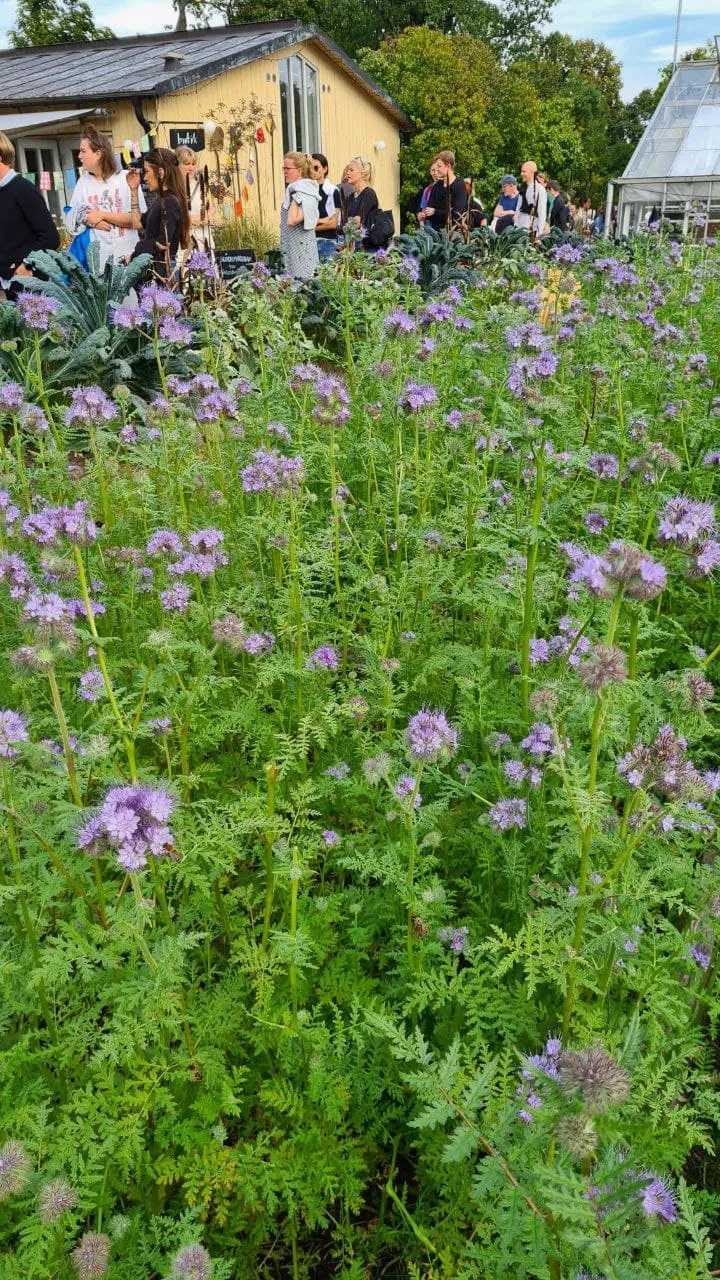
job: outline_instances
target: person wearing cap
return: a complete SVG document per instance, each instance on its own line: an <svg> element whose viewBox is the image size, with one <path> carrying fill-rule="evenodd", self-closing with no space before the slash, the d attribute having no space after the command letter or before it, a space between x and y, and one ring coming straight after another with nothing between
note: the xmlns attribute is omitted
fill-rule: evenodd
<svg viewBox="0 0 720 1280"><path fill-rule="evenodd" d="M506 174L500 180L501 194L494 209L491 227L498 235L514 225L514 220L520 197L516 179L513 175Z"/></svg>

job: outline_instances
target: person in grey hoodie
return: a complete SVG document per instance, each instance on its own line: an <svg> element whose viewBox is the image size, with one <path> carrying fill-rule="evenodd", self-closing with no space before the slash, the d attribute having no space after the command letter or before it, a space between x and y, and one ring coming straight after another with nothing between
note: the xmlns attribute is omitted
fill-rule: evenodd
<svg viewBox="0 0 720 1280"><path fill-rule="evenodd" d="M319 214L320 189L318 184L312 177L312 156L303 153L293 152L284 155L283 170L286 187L284 199L281 208L280 245L283 256L285 272L297 279L308 279L315 273L319 262L315 229Z"/></svg>

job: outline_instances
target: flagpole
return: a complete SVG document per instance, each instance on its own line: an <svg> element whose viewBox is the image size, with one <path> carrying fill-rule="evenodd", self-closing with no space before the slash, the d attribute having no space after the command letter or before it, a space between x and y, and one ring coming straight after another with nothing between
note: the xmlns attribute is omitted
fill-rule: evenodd
<svg viewBox="0 0 720 1280"><path fill-rule="evenodd" d="M678 0L678 4L674 43L673 60L673 71L676 70L678 63L678 55L679 35L682 10L682 0Z"/></svg>

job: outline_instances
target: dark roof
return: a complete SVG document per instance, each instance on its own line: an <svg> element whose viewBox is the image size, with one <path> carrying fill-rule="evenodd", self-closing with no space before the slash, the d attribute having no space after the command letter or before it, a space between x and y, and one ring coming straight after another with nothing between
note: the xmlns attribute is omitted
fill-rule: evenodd
<svg viewBox="0 0 720 1280"><path fill-rule="evenodd" d="M393 99L317 27L293 20L134 36L107 40L0 51L0 107L96 104L119 98L154 97L169 94L298 43L314 42L355 81L363 86L404 130L412 126Z"/></svg>

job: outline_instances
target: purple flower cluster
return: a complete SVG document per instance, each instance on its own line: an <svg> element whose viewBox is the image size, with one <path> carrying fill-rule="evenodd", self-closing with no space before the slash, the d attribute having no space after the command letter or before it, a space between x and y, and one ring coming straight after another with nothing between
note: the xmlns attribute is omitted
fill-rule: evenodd
<svg viewBox="0 0 720 1280"><path fill-rule="evenodd" d="M301 456L288 458L273 449L260 448L253 455L253 461L241 470L243 490L247 493L269 493L276 498L292 495L298 491L305 477L305 463Z"/></svg>
<svg viewBox="0 0 720 1280"><path fill-rule="evenodd" d="M446 945L449 950L457 954L462 954L465 950L468 943L469 931L465 925L458 928L446 927L438 928L437 935L438 941Z"/></svg>
<svg viewBox="0 0 720 1280"><path fill-rule="evenodd" d="M713 775L704 776L687 757L687 741L669 725L665 725L659 731L653 743L649 745L637 744L618 761L617 770L631 788L651 791L669 802L706 800L714 791Z"/></svg>
<svg viewBox="0 0 720 1280"><path fill-rule="evenodd" d="M78 501L71 507L48 507L28 516L23 523L23 530L26 536L41 546L56 546L64 539L77 546L85 546L94 542L98 535L97 527L92 520L88 518L88 506L86 502Z"/></svg>
<svg viewBox="0 0 720 1280"><path fill-rule="evenodd" d="M715 508L711 502L695 501L681 494L668 500L660 516L658 531L658 541L665 544L672 543L681 548L690 548L706 535L713 533L715 529Z"/></svg>
<svg viewBox="0 0 720 1280"><path fill-rule="evenodd" d="M716 531L714 503L695 500L680 494L666 503L659 520L658 541L664 544L673 544L693 555L692 577L709 576L720 564L720 541L714 535Z"/></svg>
<svg viewBox="0 0 720 1280"><path fill-rule="evenodd" d="M146 866L149 856L160 858L174 851L173 836L168 824L174 807L174 798L162 787L152 787L143 783L109 788L99 810L77 833L78 846L90 856L97 857L108 851L114 851L119 866L128 872L135 872Z"/></svg>
<svg viewBox="0 0 720 1280"><path fill-rule="evenodd" d="M421 806L422 800L422 794L416 789L417 785L417 779L411 775L401 775L392 789L397 798L401 800L411 800L414 794L413 808L417 809Z"/></svg>
<svg viewBox="0 0 720 1280"><path fill-rule="evenodd" d="M667 572L661 563L653 560L649 554L627 543L615 540L604 554L591 553L577 544L563 543L561 549L571 563L570 583L584 586L591 595L598 597L609 597L620 585L629 598L640 601L650 601L661 593L666 584Z"/></svg>
<svg viewBox="0 0 720 1280"><path fill-rule="evenodd" d="M314 386L316 402L312 412L313 418L323 424L337 427L346 422L350 415L349 402L349 395L347 389L340 379L332 375L322 374L316 380Z"/></svg>
<svg viewBox="0 0 720 1280"><path fill-rule="evenodd" d="M547 350L534 357L522 357L511 364L507 382L508 388L512 394L519 398L523 397L529 385L537 379L548 379L554 376L558 366L559 358L554 352Z"/></svg>
<svg viewBox="0 0 720 1280"><path fill-rule="evenodd" d="M24 399L24 392L22 387L18 384L9 380L8 382L0 382L0 411L11 412L17 412L21 409Z"/></svg>
<svg viewBox="0 0 720 1280"><path fill-rule="evenodd" d="M389 334L395 337L407 336L413 333L417 330L417 324L414 318L402 309L397 308L386 317L384 324Z"/></svg>
<svg viewBox="0 0 720 1280"><path fill-rule="evenodd" d="M436 762L438 759L449 760L457 750L459 738L458 733L449 723L443 711L432 712L427 708L423 708L409 720L405 733L405 741L411 756L418 761Z"/></svg>
<svg viewBox="0 0 720 1280"><path fill-rule="evenodd" d="M506 343L511 350L520 350L524 348L536 351L543 351L552 346L552 339L536 321L529 321L507 329L505 333Z"/></svg>
<svg viewBox="0 0 720 1280"><path fill-rule="evenodd" d="M527 803L525 799L519 798L502 798L494 803L489 810L489 817L494 828L498 832L504 832L513 828L521 830L527 827Z"/></svg>
<svg viewBox="0 0 720 1280"><path fill-rule="evenodd" d="M437 403L438 397L436 388L431 384L420 384L411 380L407 382L404 389L399 398L399 404L407 413L416 413Z"/></svg>
<svg viewBox="0 0 720 1280"><path fill-rule="evenodd" d="M216 274L215 267L211 257L206 251L196 249L189 256L185 264L184 270L186 275L200 279L210 283L214 281Z"/></svg>
<svg viewBox="0 0 720 1280"><path fill-rule="evenodd" d="M41 293L24 289L20 294L17 301L17 307L26 326L32 330L39 332L46 332L52 319L58 314L58 304L56 300Z"/></svg>
<svg viewBox="0 0 720 1280"><path fill-rule="evenodd" d="M321 670L336 671L339 669L340 661L339 656L336 650L330 646L318 646L307 659L305 665L308 670Z"/></svg>
<svg viewBox="0 0 720 1280"><path fill-rule="evenodd" d="M0 710L0 759L13 759L19 755L18 747L30 739L23 719L16 711L8 710Z"/></svg>
<svg viewBox="0 0 720 1280"><path fill-rule="evenodd" d="M548 641L541 638L532 638L530 642L530 664L534 666L546 663L555 658L562 658L570 654L568 661L570 666L578 666L583 656L589 652L591 643L588 637L580 635L580 630L567 615L563 615L558 621L558 633Z"/></svg>
<svg viewBox="0 0 720 1280"><path fill-rule="evenodd" d="M520 1104L519 1117L522 1122L529 1125L534 1121L534 1113L542 1108L544 1101L541 1093L542 1085L542 1077L557 1082L560 1076L559 1059L561 1052L561 1041L556 1038L548 1038L543 1053L526 1057L521 1071L522 1081L517 1090L517 1095Z"/></svg>
<svg viewBox="0 0 720 1280"><path fill-rule="evenodd" d="M613 480L618 478L619 474L619 462L616 456L610 453L595 453L590 458L588 462L589 469L598 479L605 480Z"/></svg>
<svg viewBox="0 0 720 1280"><path fill-rule="evenodd" d="M89 669L81 674L78 694L82 700L93 703L97 701L106 694L104 681L102 673L99 667L96 666Z"/></svg>
<svg viewBox="0 0 720 1280"><path fill-rule="evenodd" d="M71 403L66 412L65 421L67 426L94 427L109 423L119 416L118 408L99 386L86 386L75 389L71 395Z"/></svg>

